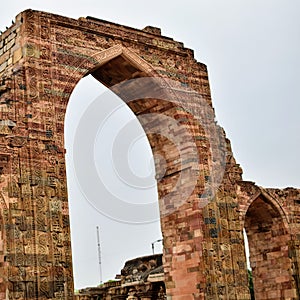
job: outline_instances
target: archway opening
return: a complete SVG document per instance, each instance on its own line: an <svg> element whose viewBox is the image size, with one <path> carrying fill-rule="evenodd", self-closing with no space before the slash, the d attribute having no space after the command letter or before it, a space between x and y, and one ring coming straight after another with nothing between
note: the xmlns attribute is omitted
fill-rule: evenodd
<svg viewBox="0 0 300 300"><path fill-rule="evenodd" d="M81 80L74 90L66 115L66 134L67 164L72 242L75 289L98 285L101 280L98 265L98 257L96 235L96 226L100 227L101 254L102 266L102 281L111 280L122 268L126 260L139 256L152 254L152 243L156 254L162 251L162 244L155 242L162 239L160 227L157 188L155 177L155 168L149 140L136 116L138 105L141 110L148 109L154 104L150 101L144 106L135 101L132 108L126 105L121 99L109 92L107 88L130 79L147 76L145 72L139 70L123 57L118 56L102 66ZM110 112L105 120L99 118L99 132L94 146L97 153L94 158L95 163L99 172L105 174L101 179L112 193L125 202L140 205L154 203L157 213L156 219L149 222L135 224L127 220L123 220L108 214L83 195L74 171L73 158L73 147L77 124L89 105L100 95L102 103L105 107L105 100L114 100L114 105L110 106ZM139 138L131 140L127 149L120 149L119 153L123 158L128 160L128 165L132 172L140 178L152 176L156 186L148 186L142 189L130 185L124 192L124 183L121 178L115 180L110 178L110 173L115 173L114 167L109 156L115 141L120 138L119 134L129 122L134 123ZM104 200L99 193L99 199Z"/></svg>
<svg viewBox="0 0 300 300"><path fill-rule="evenodd" d="M250 255L249 259L252 272L255 298L256 300L263 299L294 299L295 289L294 281L292 275L292 265L289 256L289 246L290 236L285 221L285 217L278 207L273 202L260 194L252 203L247 210L245 221L245 230L247 234Z"/></svg>
<svg viewBox="0 0 300 300"><path fill-rule="evenodd" d="M112 216L123 228L128 222L136 224L146 223L152 221L154 214L153 203L142 203L138 205L131 200L120 200L108 187L105 172L103 176L104 180L99 180L99 171L95 163L95 140L103 131L103 126L98 127L97 120L107 120L107 114L114 109L116 95L122 99L137 118L145 132L153 154L154 168L153 175L160 204L155 206L159 212L162 234L164 238L164 274L167 282L182 279L182 260L176 260L172 251L176 245L179 250L178 255L183 254L189 262L190 269L184 277L184 288L169 293L184 295L189 295L198 291L199 273L197 268L199 263L192 255L196 250L194 244L201 240L201 236L195 228L201 224L191 223L192 215L199 216L199 205L206 205L206 199L202 199L199 195L208 193L211 186L211 176L205 176L205 170L211 170L208 163L211 157L205 150L209 145L210 136L204 139L206 132L215 132L210 125L214 126L213 117L213 111L202 96L188 87L185 82L169 80L156 73L150 65L136 54L120 46L115 46L99 52L97 62L86 75L90 74L102 84L109 88L108 98L99 97L107 104L101 107L101 101L92 101L82 116L77 127L73 149L73 160L77 180L80 184L85 196L94 208L99 208L99 199L101 204L100 211L107 216ZM128 178L133 179L133 186L138 186L142 190L152 182L145 178L137 178L132 170L127 171L128 159L119 153L124 144L129 148L129 139L135 131L130 125L129 136L122 127L118 135L121 139L116 138L111 152L115 169L121 179L127 183ZM129 245L137 248L127 240L128 236L123 232L124 244L118 245L115 250L124 252L124 247ZM199 147L200 143L204 154L201 158L203 165L203 172L199 170ZM82 73L74 76L73 87L82 78ZM183 228L175 226L179 215ZM71 205L71 224L77 216L73 214ZM195 237L186 231L194 228ZM89 232L95 231L97 224L93 224ZM202 128L199 123L199 118L205 121ZM154 241L161 240L157 237L150 242L150 248ZM199 101L196 108L194 102ZM219 157L221 153L213 153ZM107 146L102 142L102 148ZM215 149L224 149L222 146ZM134 256L131 250L130 257ZM94 263L98 260L95 256ZM83 239L88 235L84 234Z"/></svg>

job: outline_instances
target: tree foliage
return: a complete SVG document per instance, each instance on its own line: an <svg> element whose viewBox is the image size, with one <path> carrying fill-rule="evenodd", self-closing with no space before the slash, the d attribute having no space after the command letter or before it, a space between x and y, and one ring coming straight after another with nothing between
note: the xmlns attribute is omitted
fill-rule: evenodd
<svg viewBox="0 0 300 300"><path fill-rule="evenodd" d="M251 298L251 300L255 300L254 291L253 280L252 271L248 269L248 279L249 287Z"/></svg>

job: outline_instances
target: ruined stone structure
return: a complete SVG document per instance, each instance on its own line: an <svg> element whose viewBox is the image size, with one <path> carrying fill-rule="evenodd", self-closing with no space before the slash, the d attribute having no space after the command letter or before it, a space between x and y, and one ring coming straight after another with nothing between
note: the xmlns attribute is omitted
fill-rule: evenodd
<svg viewBox="0 0 300 300"><path fill-rule="evenodd" d="M194 59L192 50L185 48L183 44L161 35L160 29L149 27L139 30L88 17L76 20L42 12L28 10L17 15L15 23L0 36L0 126L1 201L0 282L0 299L73 299L72 265L64 151L64 118L67 105L73 89L82 77L91 74L100 82L114 90L139 118L146 132L155 157L164 156L166 165L162 171L159 160L156 166L161 216L161 225L164 242L163 262L167 296L173 300L206 299L250 299L243 234L244 227L248 235L256 299L299 299L300 191L290 188L284 190L264 189L242 179L242 171L232 155L229 140L222 144L217 137L225 137L223 130L214 123L214 118L200 102L203 98L207 106L212 109L211 99L206 66ZM126 93L134 98L136 91L142 94L151 91L155 96L127 101L124 91L113 86L134 78L145 78L158 78L146 86L135 81L125 85ZM180 127L173 127L163 123L143 121L142 116L149 113L159 114L175 120ZM215 184L214 178L219 174L223 176L220 184ZM163 101L171 93L178 101ZM150 126L162 130L161 135L149 130ZM182 159L182 153L193 153L192 158ZM177 146L167 136L177 137ZM225 156L225 164L220 163ZM171 85L169 79L175 80Z"/></svg>
<svg viewBox="0 0 300 300"><path fill-rule="evenodd" d="M154 299L159 300L166 300L166 295L162 262L162 254L158 254L154 255L136 258L126 262L124 268L121 270L121 274L119 279L115 281L109 281L98 287L82 289L76 295L75 300L96 300L100 299L105 300L117 299L146 300L150 300Z"/></svg>

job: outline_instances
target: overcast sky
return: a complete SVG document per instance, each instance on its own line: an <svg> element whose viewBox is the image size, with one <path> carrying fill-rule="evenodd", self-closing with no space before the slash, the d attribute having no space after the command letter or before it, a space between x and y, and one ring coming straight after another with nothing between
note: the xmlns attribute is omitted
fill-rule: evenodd
<svg viewBox="0 0 300 300"><path fill-rule="evenodd" d="M237 0L217 1L213 0L159 1L98 1L94 0L76 1L23 1L11 0L2 5L0 13L0 30L4 30L20 11L29 8L51 12L74 18L90 16L141 29L148 25L160 27L163 35L171 37L179 41L184 42L185 46L193 49L197 60L205 63L208 67L213 102L218 122L225 130L232 143L234 155L244 170L244 179L254 181L259 185L267 187L300 187L299 169L300 129L300 94L299 90L300 78L300 2L296 0ZM72 148L75 132L82 113L91 102L102 93L104 87L90 78L81 81L72 95L66 120L66 146L68 153L68 180L70 197L73 252L76 288L99 284L99 276L96 235L96 225L101 228L101 244L103 280L112 279L128 258L151 253L151 242L159 239L161 235L158 222L141 225L135 225L118 222L104 216L86 200L77 183L72 160ZM137 174L144 176L151 172L149 150L141 141L134 146L128 156L144 158L137 164L132 167L145 166L134 170ZM121 119L117 112L106 124L106 136L116 134L128 120L133 118L129 112L123 112ZM96 149L103 154L100 145L112 143L99 134L97 138ZM156 194L152 188L146 198ZM101 161L96 160L97 168L101 170ZM138 201L140 195L135 200L133 195L131 201ZM156 251L160 250L158 242Z"/></svg>

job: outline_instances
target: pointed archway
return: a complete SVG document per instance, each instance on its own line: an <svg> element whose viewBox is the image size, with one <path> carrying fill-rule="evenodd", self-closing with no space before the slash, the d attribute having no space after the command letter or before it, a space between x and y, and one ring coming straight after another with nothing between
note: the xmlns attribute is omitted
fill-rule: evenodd
<svg viewBox="0 0 300 300"><path fill-rule="evenodd" d="M169 81L158 76L151 66L135 53L118 45L105 50L99 54L95 55L95 66L85 75L90 74L101 83L108 87L126 103L139 120L148 138L154 157L158 189L161 218L162 232L167 241L164 245L164 253L165 271L168 281L173 280L174 288L173 297L190 297L192 289L197 294L199 276L199 260L197 255L191 255L199 245L200 235L193 240L190 235L185 234L176 240L174 231L182 231L174 226L174 221L177 222L180 207L195 207L191 213L199 216L200 206L196 204L199 200L203 187L197 182L199 178L199 154L193 136L199 136L201 128L198 122L188 109L184 110L180 102L198 95L179 82ZM75 144L75 152L90 147L97 130L93 125L86 128L79 126L79 135L92 138ZM82 158L77 160L83 172L78 172L78 178L84 180L88 171L93 170L92 155L80 156ZM115 216L119 212L123 212L131 206L118 201L108 193L104 192L100 194L107 202L112 203L116 200L117 204L112 206L115 211ZM187 256L189 261L186 274L182 276L182 262L172 253L176 248L180 249L179 257ZM91 120L98 119L102 107L94 107L90 109L91 115L86 119ZM138 218L144 217L142 211L136 206L130 207ZM185 215L180 217L187 226L192 221L190 215ZM97 185L94 181L95 176L91 175L88 181L89 187ZM143 210L150 211L151 207L146 205ZM70 82L65 87L70 89ZM202 226L198 223L194 226Z"/></svg>
<svg viewBox="0 0 300 300"><path fill-rule="evenodd" d="M253 200L246 213L245 218L245 228L248 240L250 256L250 264L252 271L255 296L255 300L270 299L296 299L296 287L294 279L292 275L292 261L289 255L291 236L286 215L275 199L271 197L266 193L259 193Z"/></svg>
<svg viewBox="0 0 300 300"><path fill-rule="evenodd" d="M1 132L2 151L10 157L11 164L5 174L9 180L1 190L8 204L3 215L11 217L4 220L6 228L12 228L16 237L24 235L24 239L15 239L6 244L7 264L4 285L8 290L9 297L26 299L73 299L72 265L67 187L65 168L64 118L70 95L82 77L91 74L124 100L138 118L148 137L156 163L156 170L164 247L164 265L167 294L173 300L212 299L230 294L234 298L247 298L246 274L240 244L241 236L239 229L235 184L241 179L240 169L232 157L230 142L226 140L223 129L217 125L212 103L206 66L195 59L192 50L185 47L182 43L161 35L160 31L147 28L140 30L91 18L72 19L42 12L27 10L18 15L15 23L6 33L4 60L1 71L2 78L1 95L6 110L1 111L1 119L6 124L15 123L13 132ZM93 156L88 154L80 157L81 174L93 170ZM77 146L87 147L97 133L95 127L82 128L81 134L88 139ZM211 272L211 266L219 269L220 277ZM126 207L118 202L118 211L124 211ZM210 253L211 249L220 255L218 260ZM92 110L95 118L102 110ZM104 198L110 200L110 195L105 193ZM17 225L24 220L25 227ZM141 217L139 209L135 216ZM10 235L6 231L6 242Z"/></svg>

